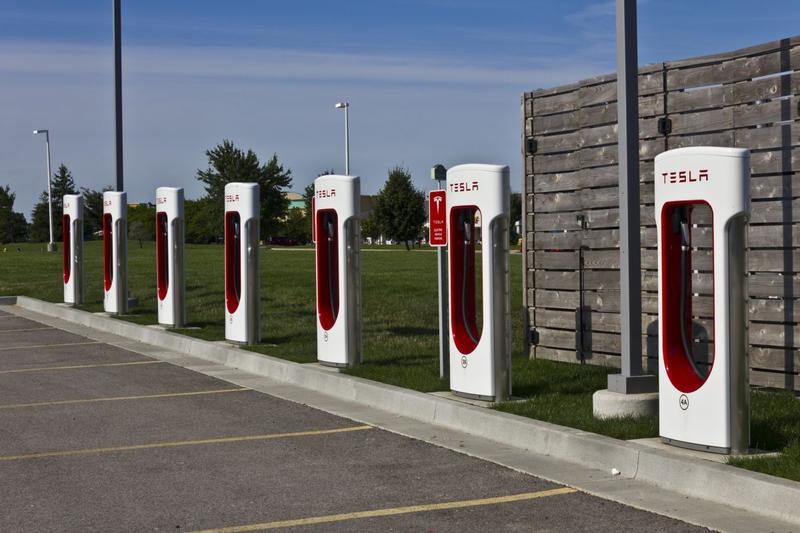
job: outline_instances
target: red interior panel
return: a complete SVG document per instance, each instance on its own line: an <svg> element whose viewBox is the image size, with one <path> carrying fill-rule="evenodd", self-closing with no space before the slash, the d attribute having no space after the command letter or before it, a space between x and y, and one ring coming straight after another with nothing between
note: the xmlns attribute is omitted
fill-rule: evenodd
<svg viewBox="0 0 800 533"><path fill-rule="evenodd" d="M226 212L225 217L225 293L226 306L229 313L234 313L237 309L239 304L241 292L241 240L242 236L241 219L238 212Z"/></svg>
<svg viewBox="0 0 800 533"><path fill-rule="evenodd" d="M113 282L113 223L111 214L103 214L104 264L104 286L106 291L110 290Z"/></svg>
<svg viewBox="0 0 800 533"><path fill-rule="evenodd" d="M167 213L161 212L156 214L156 245L157 279L157 291L159 300L164 300L167 296L169 285L169 280L168 271L169 267L168 240L168 220Z"/></svg>
<svg viewBox="0 0 800 533"><path fill-rule="evenodd" d="M682 320L692 346L692 330L691 251L688 257L686 290L685 296L685 316L680 317L681 279L681 235L673 229L672 216L676 208L688 205L709 205L701 200L690 202L674 202L664 206L661 218L662 289L663 313L660 338L663 348L663 363L668 376L673 385L682 392L691 393L700 388L707 381L695 373L687 357L694 357L684 349L680 329ZM713 368L713 361L708 371L707 377ZM689 214L689 224L691 228L691 208Z"/></svg>
<svg viewBox="0 0 800 533"><path fill-rule="evenodd" d="M331 329L335 323L338 315L339 301L338 242L339 238L338 217L336 211L332 209L324 209L316 212L315 220L316 250L317 296L317 310L321 326L327 330Z"/></svg>
<svg viewBox="0 0 800 533"><path fill-rule="evenodd" d="M451 331L454 341L460 353L469 354L476 348L482 333L477 324L475 287L476 287L475 249L477 237L474 221L478 209L474 206L451 208L449 224L450 233L448 237L450 272L450 290L451 300L450 309ZM469 228L468 235L465 228Z"/></svg>
<svg viewBox="0 0 800 533"><path fill-rule="evenodd" d="M71 259L70 261L71 251L70 247L71 239L70 240L71 233L71 224L69 215L64 214L62 218L63 248L63 275L64 283L69 282L71 271Z"/></svg>

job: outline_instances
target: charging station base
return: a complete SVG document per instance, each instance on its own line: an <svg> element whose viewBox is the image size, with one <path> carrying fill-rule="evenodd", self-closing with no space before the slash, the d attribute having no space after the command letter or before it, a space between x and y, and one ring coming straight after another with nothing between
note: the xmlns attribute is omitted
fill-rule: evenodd
<svg viewBox="0 0 800 533"><path fill-rule="evenodd" d="M508 399L501 402L470 397L462 394L457 394L452 391L439 391L430 393L429 394L439 397L458 402L480 407L489 408L500 403L517 402L527 401L528 399L512 396Z"/></svg>
<svg viewBox="0 0 800 533"><path fill-rule="evenodd" d="M636 439L630 441L652 448L664 451L676 456L699 458L713 462L726 463L732 458L762 458L777 457L781 455L780 452L770 452L758 449L751 449L745 454L725 454L684 447L680 447L666 443L659 437Z"/></svg>
<svg viewBox="0 0 800 533"><path fill-rule="evenodd" d="M595 418L602 419L608 419L628 417L654 416L658 414L658 400L659 396L658 392L650 392L635 394L624 394L605 389L597 391L593 395L593 413Z"/></svg>

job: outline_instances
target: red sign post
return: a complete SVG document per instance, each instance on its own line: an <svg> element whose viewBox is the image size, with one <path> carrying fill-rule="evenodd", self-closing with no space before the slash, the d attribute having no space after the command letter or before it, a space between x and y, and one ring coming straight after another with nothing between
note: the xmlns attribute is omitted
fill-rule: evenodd
<svg viewBox="0 0 800 533"><path fill-rule="evenodd" d="M429 244L434 247L447 246L446 217L446 195L444 190L438 190L429 192Z"/></svg>

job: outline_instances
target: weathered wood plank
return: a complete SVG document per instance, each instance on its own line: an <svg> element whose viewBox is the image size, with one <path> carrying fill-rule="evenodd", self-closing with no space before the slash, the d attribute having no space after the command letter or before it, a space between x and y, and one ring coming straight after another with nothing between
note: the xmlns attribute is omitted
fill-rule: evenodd
<svg viewBox="0 0 800 533"><path fill-rule="evenodd" d="M800 123L795 122L790 124L770 126L761 128L747 128L734 130L734 146L751 149L752 150L784 147L800 145Z"/></svg>
<svg viewBox="0 0 800 533"><path fill-rule="evenodd" d="M748 253L748 270L752 272L772 272L793 273L800 272L800 250L751 250Z"/></svg>
<svg viewBox="0 0 800 533"><path fill-rule="evenodd" d="M764 248L768 247L785 248L800 247L800 225L771 225L769 226L749 226L748 231L748 242L751 247L760 247Z"/></svg>
<svg viewBox="0 0 800 533"><path fill-rule="evenodd" d="M574 251L554 252L556 251L542 251L534 254L534 266L538 269L560 270L574 269L578 269L578 252Z"/></svg>
<svg viewBox="0 0 800 533"><path fill-rule="evenodd" d="M794 97L784 99L729 108L733 113L733 127L739 128L770 124L778 122L793 120L798 119L798 98Z"/></svg>
<svg viewBox="0 0 800 533"><path fill-rule="evenodd" d="M762 321L785 322L800 322L800 299L793 298L789 299L765 299L751 298L748 303L748 312L751 320L756 317Z"/></svg>
<svg viewBox="0 0 800 533"><path fill-rule="evenodd" d="M549 96L541 96L535 95L533 99L533 116L538 116L556 113L561 113L578 109L580 105L579 94L577 90L570 90L570 91Z"/></svg>
<svg viewBox="0 0 800 533"><path fill-rule="evenodd" d="M800 389L800 378L795 374L786 374L779 372L775 372L756 369L751 369L750 374L750 382L751 386L757 386L770 388L796 390Z"/></svg>
<svg viewBox="0 0 800 533"><path fill-rule="evenodd" d="M717 84L729 83L778 73L784 71L797 69L800 64L800 47L787 47L783 50L754 56L744 57L692 67L674 69L675 64L667 63L667 89L671 91L688 88Z"/></svg>
<svg viewBox="0 0 800 533"><path fill-rule="evenodd" d="M780 347L789 347L800 348L800 325L771 324L751 322L749 328L749 341L753 345Z"/></svg>
<svg viewBox="0 0 800 533"><path fill-rule="evenodd" d="M533 156L532 161L532 170L528 173L533 173L533 168L537 174L539 173L552 173L576 170L581 168L578 151L566 153L550 155L544 154L538 154Z"/></svg>
<svg viewBox="0 0 800 533"><path fill-rule="evenodd" d="M772 369L780 371L787 371L793 373L800 371L800 351L793 348L780 348L751 346L749 349L750 363L752 368Z"/></svg>
<svg viewBox="0 0 800 533"><path fill-rule="evenodd" d="M581 147L581 131L567 133L550 135L536 136L537 146L537 154L544 154L566 152L577 150Z"/></svg>
<svg viewBox="0 0 800 533"><path fill-rule="evenodd" d="M794 223L800 221L800 199L795 198L790 201L786 200L762 201L755 201L751 203L751 211L750 224L756 224Z"/></svg>
<svg viewBox="0 0 800 533"><path fill-rule="evenodd" d="M666 100L667 104L667 113L671 115L677 113L681 113L716 108L732 104L734 96L734 87L730 85L716 85L695 90L670 92Z"/></svg>
<svg viewBox="0 0 800 533"><path fill-rule="evenodd" d="M734 108L730 107L722 108L690 113L672 114L670 116L672 123L672 135L692 134L724 130L726 130L734 127Z"/></svg>
<svg viewBox="0 0 800 533"><path fill-rule="evenodd" d="M526 132L526 136L548 134L576 130L579 126L579 111L571 111L566 113L549 115L534 116L531 121L530 133Z"/></svg>
<svg viewBox="0 0 800 533"><path fill-rule="evenodd" d="M800 149L787 147L774 150L755 152L751 153L751 171L753 175L762 174L790 173L800 171Z"/></svg>
<svg viewBox="0 0 800 533"><path fill-rule="evenodd" d="M781 97L800 94L800 73L795 72L773 77L741 82L732 85L733 93L732 104L744 103Z"/></svg>
<svg viewBox="0 0 800 533"><path fill-rule="evenodd" d="M668 136L667 140L669 149L693 146L734 146L734 131L724 131L712 133Z"/></svg>
<svg viewBox="0 0 800 533"><path fill-rule="evenodd" d="M792 36L735 50L707 55L694 57L681 60L672 60L664 63L665 68L670 69L687 67L712 63L717 63L725 60L729 60L781 50L797 45L800 41L800 36Z"/></svg>
<svg viewBox="0 0 800 533"><path fill-rule="evenodd" d="M750 189L751 199L766 199L783 198L788 199L800 197L800 168L798 168L797 173L793 174L751 177Z"/></svg>

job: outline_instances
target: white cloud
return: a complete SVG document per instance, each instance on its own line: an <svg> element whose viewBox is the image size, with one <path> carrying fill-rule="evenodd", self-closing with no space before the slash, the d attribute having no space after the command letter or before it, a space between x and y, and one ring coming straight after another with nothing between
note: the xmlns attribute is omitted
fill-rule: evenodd
<svg viewBox="0 0 800 533"><path fill-rule="evenodd" d="M520 95L524 90L570 82L609 70L598 63L531 57L531 69L501 67L442 56L337 53L255 48L130 46L124 49L125 153L126 185L131 201L149 201L157 185L176 184L186 187L189 198L203 193L193 176L198 168L205 168L204 151L226 137L266 158L276 151L282 163L293 169L297 191L322 169L342 167L342 118L332 103L345 98L351 102L352 170L362 175L364 192L373 193L381 187L389 167L400 163L410 168L420 187L429 188L428 168L437 161L448 165L471 161L510 163L516 190L520 189ZM113 144L112 58L110 47L70 44L0 43L0 157L0 186L9 182L17 193L18 204L27 214L44 185L43 144L29 133L34 128L49 128L53 133L54 163L67 163L80 185L98 188L113 183Z"/></svg>

